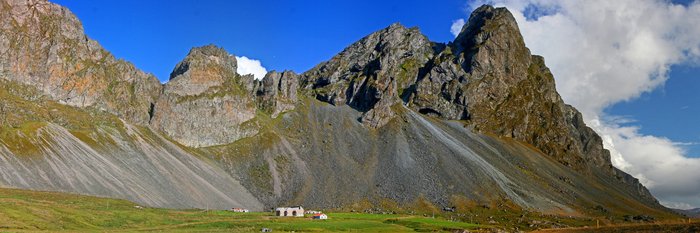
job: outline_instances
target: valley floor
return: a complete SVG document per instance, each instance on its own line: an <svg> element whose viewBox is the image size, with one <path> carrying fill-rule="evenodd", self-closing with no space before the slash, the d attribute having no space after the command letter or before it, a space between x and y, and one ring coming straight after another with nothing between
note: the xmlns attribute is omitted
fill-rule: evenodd
<svg viewBox="0 0 700 233"><path fill-rule="evenodd" d="M149 208L140 207L132 202L121 200L52 192L45 192L0 188L0 232L36 232L40 231L95 232L134 232L138 231L183 232L259 232L264 228L268 228L275 232L439 232L452 232L462 230L489 232L503 227L497 225L482 225L449 220L444 218L419 215L395 214L335 213L328 213L329 220L313 220L309 218L290 218L276 217L270 212L238 213L219 210L180 210ZM669 221L659 223L611 225L598 228L588 227L557 229L545 229L537 232L700 232L700 220L695 219L691 222Z"/></svg>
<svg viewBox="0 0 700 233"><path fill-rule="evenodd" d="M366 232L403 232L426 231L447 231L478 228L479 225L461 222L454 222L445 219L419 216L386 214L340 213L328 213L329 220L312 220L308 218L288 218L276 217L267 212L247 213L236 213L228 211L178 210L143 208L129 201L50 192L43 192L9 189L0 189L0 232L69 231L108 231L125 232L138 231L223 232L259 232L263 228L268 228L276 232L304 231L311 232L357 231Z"/></svg>

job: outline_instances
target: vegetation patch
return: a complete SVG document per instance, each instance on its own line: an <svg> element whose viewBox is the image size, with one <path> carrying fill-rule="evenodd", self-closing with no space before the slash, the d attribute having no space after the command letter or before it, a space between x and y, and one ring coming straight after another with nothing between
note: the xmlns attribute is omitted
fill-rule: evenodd
<svg viewBox="0 0 700 233"><path fill-rule="evenodd" d="M426 231L435 232L477 228L481 225L452 221L439 217L427 217L403 214L327 213L329 220L313 220L309 218L293 218L277 217L270 212L237 213L221 210L210 211L196 210L171 210L142 207L127 201L60 193L5 189L0 189L0 229L11 231L151 231L184 232L200 231L209 232L243 232L260 231L263 227L278 232L334 232L343 231L366 232L403 232Z"/></svg>

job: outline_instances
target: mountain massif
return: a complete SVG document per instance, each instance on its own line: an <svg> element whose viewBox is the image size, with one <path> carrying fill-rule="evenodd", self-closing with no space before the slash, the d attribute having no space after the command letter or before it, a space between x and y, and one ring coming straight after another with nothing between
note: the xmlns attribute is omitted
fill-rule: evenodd
<svg viewBox="0 0 700 233"><path fill-rule="evenodd" d="M343 208L367 202L372 206L409 206L422 201L441 208L467 202L487 205L495 203L529 211L574 216L620 216L630 214L669 214L635 178L613 167L600 137L584 123L580 112L563 102L556 90L554 79L541 56L531 55L509 10L485 5L475 10L455 40L447 44L432 42L416 28L407 28L397 23L371 34L344 49L341 53L301 74L289 71L268 73L261 81L238 73L236 57L214 44L195 48L175 67L165 85L127 62L116 58L84 34L81 23L68 9L42 0L1 0L0 5L0 149L0 187L67 192L128 199L148 206L174 208L219 208L244 207L259 211L279 205L301 205L317 208Z"/></svg>

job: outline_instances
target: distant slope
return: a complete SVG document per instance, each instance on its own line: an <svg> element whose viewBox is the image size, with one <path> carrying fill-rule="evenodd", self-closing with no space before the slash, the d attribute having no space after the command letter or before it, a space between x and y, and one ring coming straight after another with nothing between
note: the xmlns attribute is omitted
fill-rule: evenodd
<svg viewBox="0 0 700 233"><path fill-rule="evenodd" d="M346 106L338 107L314 100L307 100L293 111L272 120L260 134L225 146L202 148L203 154L217 155L215 159L221 161L229 171L238 175L245 186L267 206L282 204L299 204L323 208L348 206L365 200L376 203L388 200L399 205L412 205L418 198L425 198L440 208L454 206L463 198L487 205L494 202L507 206L515 206L547 213L594 216L599 215L621 216L625 213L644 213L666 215L662 207L652 200L639 199L634 192L635 186L625 184L601 171L596 171L591 175L582 175L550 158L531 146L510 139L481 134L464 127L464 122L442 120L425 116L396 105L397 119L376 131L368 129L356 120L362 113Z"/></svg>
<svg viewBox="0 0 700 233"><path fill-rule="evenodd" d="M676 212L685 215L689 217L696 218L700 218L700 208L696 208L694 209L686 209L688 210L680 209L672 209Z"/></svg>
<svg viewBox="0 0 700 233"><path fill-rule="evenodd" d="M17 188L58 191L127 199L151 206L178 208L229 208L238 206L262 211L262 205L236 180L214 162L196 157L147 128L134 126L119 119L113 115L92 109L82 109L60 105L51 100L39 99L28 101L11 93L16 92L31 94L33 88L0 80L0 96L3 100L0 104L0 119L5 120L0 130L0 186ZM21 120L20 124L5 124Z"/></svg>

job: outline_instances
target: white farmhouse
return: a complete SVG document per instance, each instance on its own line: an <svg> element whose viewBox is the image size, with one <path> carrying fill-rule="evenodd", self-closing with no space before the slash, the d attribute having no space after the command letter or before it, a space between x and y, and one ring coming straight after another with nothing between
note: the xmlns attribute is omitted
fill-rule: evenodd
<svg viewBox="0 0 700 233"><path fill-rule="evenodd" d="M299 206L295 206L291 207L280 207L276 208L275 214L276 216L289 217L304 217L304 211L303 207Z"/></svg>

